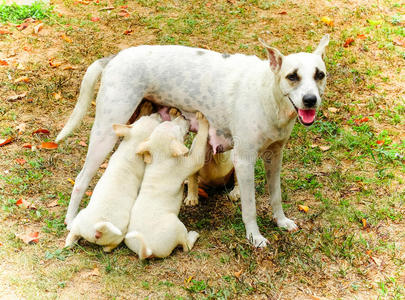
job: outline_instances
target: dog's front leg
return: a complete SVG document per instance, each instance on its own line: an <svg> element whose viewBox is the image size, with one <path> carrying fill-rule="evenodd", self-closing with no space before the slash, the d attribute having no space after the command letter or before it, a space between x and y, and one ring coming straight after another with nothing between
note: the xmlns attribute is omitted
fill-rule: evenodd
<svg viewBox="0 0 405 300"><path fill-rule="evenodd" d="M256 247L266 247L268 240L262 236L257 225L256 214L255 187L254 189L254 168L257 157L257 151L243 151L239 149L235 149L233 156L233 160L241 194L242 216L246 231L246 235L249 241Z"/></svg>
<svg viewBox="0 0 405 300"><path fill-rule="evenodd" d="M272 207L273 213L273 218L276 222L279 227L284 228L290 231L294 231L298 230L297 225L291 220L286 217L283 210L281 201L280 174L282 163L283 148L285 143L283 142L276 142L269 146L265 152L261 155L264 162L266 173L266 177L268 185L270 196L270 203Z"/></svg>

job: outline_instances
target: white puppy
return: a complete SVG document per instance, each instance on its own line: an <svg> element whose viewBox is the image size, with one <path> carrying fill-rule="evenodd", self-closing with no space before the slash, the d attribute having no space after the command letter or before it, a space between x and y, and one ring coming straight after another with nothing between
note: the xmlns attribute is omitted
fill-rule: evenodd
<svg viewBox="0 0 405 300"><path fill-rule="evenodd" d="M136 154L136 150L140 143L150 136L151 132L160 124L160 117L157 113L150 116L143 116L132 125L125 125L113 124L113 130L119 136L123 136L124 138L116 151L111 157L107 168L97 184L94 190L88 206L79 213L73 221L69 235L67 236L65 246L71 246L82 237L93 243L104 246L104 251L109 252L120 244L126 233L130 217L130 213L138 193L144 173L145 166L142 155Z"/></svg>
<svg viewBox="0 0 405 300"><path fill-rule="evenodd" d="M240 198L239 186L235 175L233 162L232 161L232 151L228 151L221 153L213 154L211 150L208 148L206 162L203 167L195 174L188 178L188 185L187 196L184 201L185 205L190 206L198 205L198 189L200 185L203 188L210 188L223 187L229 183L234 176L234 189L229 194L229 198L234 201Z"/></svg>
<svg viewBox="0 0 405 300"><path fill-rule="evenodd" d="M185 179L199 170L203 166L208 134L208 121L198 112L199 128L189 155L185 156L188 152L188 148L184 144L184 136L188 129L188 124L182 117L178 117L174 121L161 123L154 131L148 140L140 145L137 152L144 155L147 162L144 177L138 197L131 213L131 218L125 242L130 249L137 253L141 260L152 256L162 258L168 256L176 246L181 245L184 251L190 251L199 235L193 231L188 232L183 223L177 218L182 202Z"/></svg>

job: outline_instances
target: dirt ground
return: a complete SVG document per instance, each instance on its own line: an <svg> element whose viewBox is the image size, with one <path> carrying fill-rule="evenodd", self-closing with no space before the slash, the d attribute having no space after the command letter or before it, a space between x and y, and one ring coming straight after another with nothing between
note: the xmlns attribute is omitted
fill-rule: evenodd
<svg viewBox="0 0 405 300"><path fill-rule="evenodd" d="M50 2L54 9L44 20L21 20L22 25L6 22L0 23L0 142L0 224L0 299L405 299L404 167L405 123L404 89L405 65L404 3L400 1L357 1L221 0L217 1L99 0L58 0ZM299 232L291 233L279 229L272 221L262 162L258 161L255 172L258 220L261 231L270 242L266 249L255 249L246 241L239 202L229 201L226 190L209 191L209 199L201 199L198 207L183 207L179 216L189 229L200 232L200 237L190 254L176 249L170 257L142 262L123 245L109 254L83 240L72 250L62 248L67 232L63 222L74 180L83 165L95 109L92 105L81 126L56 148L44 143L53 141L70 114L76 102L82 77L90 62L128 47L144 44L177 44L205 48L225 53L242 53L267 58L257 38L262 38L285 54L313 50L326 32L332 37L325 58L328 71L327 89L315 124L308 129L297 123L284 153L282 179L283 202L287 216L295 220L300 227ZM102 167L88 189L93 189L104 169ZM299 205L308 206L308 212L299 209ZM86 194L82 206L90 199Z"/></svg>

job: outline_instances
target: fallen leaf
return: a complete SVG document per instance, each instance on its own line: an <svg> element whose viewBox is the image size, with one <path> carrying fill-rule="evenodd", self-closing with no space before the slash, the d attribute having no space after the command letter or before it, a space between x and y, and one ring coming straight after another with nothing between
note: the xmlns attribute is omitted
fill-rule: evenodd
<svg viewBox="0 0 405 300"><path fill-rule="evenodd" d="M17 234L16 236L21 239L24 243L28 244L33 243L38 243L39 241L39 232L30 232L32 233L24 234Z"/></svg>
<svg viewBox="0 0 405 300"><path fill-rule="evenodd" d="M334 23L332 19L326 16L323 16L320 20L329 26L334 26Z"/></svg>
<svg viewBox="0 0 405 300"><path fill-rule="evenodd" d="M350 37L348 38L347 38L343 46L343 47L347 48L348 47L354 43L354 39Z"/></svg>
<svg viewBox="0 0 405 300"><path fill-rule="evenodd" d="M96 268L98 267L94 268L91 272L87 273L87 276L100 276L100 273L98 268Z"/></svg>
<svg viewBox="0 0 405 300"><path fill-rule="evenodd" d="M101 19L98 17L92 17L91 20L93 22L97 22Z"/></svg>
<svg viewBox="0 0 405 300"><path fill-rule="evenodd" d="M310 146L311 148L315 148L319 146L316 144L311 144Z"/></svg>
<svg viewBox="0 0 405 300"><path fill-rule="evenodd" d="M236 272L234 272L234 276L237 278L239 278L240 277L242 273L242 269Z"/></svg>
<svg viewBox="0 0 405 300"><path fill-rule="evenodd" d="M58 200L55 200L51 202L46 205L49 209L50 208L58 206Z"/></svg>
<svg viewBox="0 0 405 300"><path fill-rule="evenodd" d="M128 7L128 5L123 5L121 6L120 7L120 8L125 9L129 8Z"/></svg>
<svg viewBox="0 0 405 300"><path fill-rule="evenodd" d="M22 23L16 26L16 28L20 31L21 31L27 28L28 26L28 24L26 23Z"/></svg>
<svg viewBox="0 0 405 300"><path fill-rule="evenodd" d="M32 147L32 145L28 143L26 143L22 145L23 148L27 148L31 149Z"/></svg>
<svg viewBox="0 0 405 300"><path fill-rule="evenodd" d="M50 133L50 131L46 129L41 128L36 130L31 134L40 134L49 135Z"/></svg>
<svg viewBox="0 0 405 300"><path fill-rule="evenodd" d="M5 66L9 65L8 64L8 62L4 60L0 60L0 65Z"/></svg>
<svg viewBox="0 0 405 300"><path fill-rule="evenodd" d="M84 141L80 141L78 144L84 147L87 147L87 145Z"/></svg>
<svg viewBox="0 0 405 300"><path fill-rule="evenodd" d="M27 94L27 92L24 92L24 93L12 96L9 96L7 99L7 101L13 102L20 99L24 98Z"/></svg>
<svg viewBox="0 0 405 300"><path fill-rule="evenodd" d="M49 63L51 67L55 68L60 66L62 63L60 62L56 62L55 63L54 58L50 58L52 59L49 59Z"/></svg>
<svg viewBox="0 0 405 300"><path fill-rule="evenodd" d="M33 204L21 198L18 201L17 199L16 205L21 208L26 209L30 208L34 209L36 208L32 205Z"/></svg>
<svg viewBox="0 0 405 300"><path fill-rule="evenodd" d="M340 110L334 107L328 107L328 111L332 112L330 113L335 113L339 111Z"/></svg>
<svg viewBox="0 0 405 300"><path fill-rule="evenodd" d="M322 151L326 151L330 149L332 147L330 146L319 146L319 147Z"/></svg>
<svg viewBox="0 0 405 300"><path fill-rule="evenodd" d="M30 80L27 76L23 76L21 77L20 77L15 80L14 79L14 83L25 82L26 82L26 83L30 81Z"/></svg>
<svg viewBox="0 0 405 300"><path fill-rule="evenodd" d="M99 167L102 168L106 169L108 167L108 163L106 163L108 162L104 163Z"/></svg>
<svg viewBox="0 0 405 300"><path fill-rule="evenodd" d="M358 34L357 37L358 38L363 40L367 38L366 37L364 34Z"/></svg>
<svg viewBox="0 0 405 300"><path fill-rule="evenodd" d="M58 100L60 100L62 98L61 93L61 91L57 92L56 94L56 92L53 94L55 99Z"/></svg>
<svg viewBox="0 0 405 300"><path fill-rule="evenodd" d="M76 69L78 68L70 65L67 65L63 67L63 70L71 70Z"/></svg>
<svg viewBox="0 0 405 300"><path fill-rule="evenodd" d="M397 37L393 39L393 43L396 45L403 47L405 47L405 40L398 37Z"/></svg>
<svg viewBox="0 0 405 300"><path fill-rule="evenodd" d="M287 15L287 12L286 11L282 11L277 14L283 15Z"/></svg>
<svg viewBox="0 0 405 300"><path fill-rule="evenodd" d="M70 178L68 178L67 181L71 183L73 186L75 183L75 181Z"/></svg>
<svg viewBox="0 0 405 300"><path fill-rule="evenodd" d="M40 23L33 28L33 32L34 34L38 34L39 32L40 31L41 31L44 25L43 23Z"/></svg>
<svg viewBox="0 0 405 300"><path fill-rule="evenodd" d="M134 32L133 31L133 30L126 30L122 33L125 35L129 35Z"/></svg>
<svg viewBox="0 0 405 300"><path fill-rule="evenodd" d="M6 30L0 30L0 35L9 34L10 34L12 33Z"/></svg>
<svg viewBox="0 0 405 300"><path fill-rule="evenodd" d="M190 276L186 279L184 279L184 283L186 284L190 283L192 279L194 276L192 275Z"/></svg>
<svg viewBox="0 0 405 300"><path fill-rule="evenodd" d="M116 14L121 17L127 18L131 15L125 10L122 10Z"/></svg>
<svg viewBox="0 0 405 300"><path fill-rule="evenodd" d="M31 52L32 50L32 49L26 46L24 46L23 49L24 51Z"/></svg>
<svg viewBox="0 0 405 300"><path fill-rule="evenodd" d="M26 127L26 124L25 123L21 123L15 128L17 129L19 134L21 134L25 131Z"/></svg>
<svg viewBox="0 0 405 300"><path fill-rule="evenodd" d="M12 139L14 138L10 137L6 139L0 139L0 146L3 146L8 144L12 142L14 140Z"/></svg>
<svg viewBox="0 0 405 300"><path fill-rule="evenodd" d="M362 221L363 229L367 228L368 226L366 219L363 218L361 221Z"/></svg>
<svg viewBox="0 0 405 300"><path fill-rule="evenodd" d="M116 7L110 6L106 7L104 7L98 10L101 11L108 10L112 10Z"/></svg>
<svg viewBox="0 0 405 300"><path fill-rule="evenodd" d="M92 193L94 192L90 191L86 191L86 193L85 194L90 197L91 195L92 197Z"/></svg>
<svg viewBox="0 0 405 300"><path fill-rule="evenodd" d="M57 144L53 142L43 142L42 144L38 146L38 148L47 149L56 149L58 148L58 144Z"/></svg>
<svg viewBox="0 0 405 300"><path fill-rule="evenodd" d="M69 37L64 34L63 33L60 37L65 41L69 43L72 43L72 41Z"/></svg>
<svg viewBox="0 0 405 300"><path fill-rule="evenodd" d="M369 121L369 118L368 117L364 117L360 119L354 119L354 121L357 125L365 122Z"/></svg>
<svg viewBox="0 0 405 300"><path fill-rule="evenodd" d="M302 211L306 213L309 211L309 207L304 205L298 205L299 212L300 211Z"/></svg>
<svg viewBox="0 0 405 300"><path fill-rule="evenodd" d="M379 145L383 145L385 142L385 140L378 140L375 142Z"/></svg>
<svg viewBox="0 0 405 300"><path fill-rule="evenodd" d="M203 198L208 199L208 195L205 190L201 189L203 188L198 188L198 195L202 197Z"/></svg>
<svg viewBox="0 0 405 300"><path fill-rule="evenodd" d="M26 163L26 160L22 158L17 158L16 161L18 164L22 166L23 165Z"/></svg>
<svg viewBox="0 0 405 300"><path fill-rule="evenodd" d="M3 246L3 244L4 243L0 242L0 246Z"/></svg>

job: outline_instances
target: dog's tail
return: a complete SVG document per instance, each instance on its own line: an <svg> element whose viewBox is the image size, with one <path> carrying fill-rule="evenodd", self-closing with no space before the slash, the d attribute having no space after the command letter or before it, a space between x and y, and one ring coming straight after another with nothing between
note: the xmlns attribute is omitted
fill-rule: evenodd
<svg viewBox="0 0 405 300"><path fill-rule="evenodd" d="M56 139L56 143L63 139L73 131L80 123L87 111L90 104L94 97L94 92L96 84L101 74L105 67L108 63L114 56L103 58L96 61L89 66L83 78L81 85L79 98L74 109L72 114L62 130L58 135Z"/></svg>
<svg viewBox="0 0 405 300"><path fill-rule="evenodd" d="M123 235L122 231L113 224L110 222L99 222L94 225L95 233L95 239L99 239L100 238L104 235L107 234L110 236L121 236Z"/></svg>
<svg viewBox="0 0 405 300"><path fill-rule="evenodd" d="M135 238L138 242L139 244L138 255L141 260L148 258L152 256L152 251L149 247L148 249L147 245L146 245L142 234L136 231L131 231L133 232L128 233L125 238L126 240Z"/></svg>

